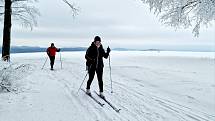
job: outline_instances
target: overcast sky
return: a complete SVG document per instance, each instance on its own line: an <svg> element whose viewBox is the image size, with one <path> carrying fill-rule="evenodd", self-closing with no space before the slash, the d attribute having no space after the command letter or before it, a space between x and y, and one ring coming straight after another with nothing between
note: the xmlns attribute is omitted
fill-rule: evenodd
<svg viewBox="0 0 215 121"><path fill-rule="evenodd" d="M159 22L159 18L154 15L153 12L150 12L148 6L141 3L141 0L67 0L69 1L73 1L80 9L79 15L73 18L70 8L60 0L40 0L36 5L40 11L41 15L38 19L38 26L32 30L24 28L17 23L13 23L12 30L12 45L39 46L44 47L49 46L50 42L55 42L56 45L60 47L75 47L80 46L87 47L91 42L96 35L100 35L104 46L110 45L112 47L120 47L141 48L145 46L156 46L177 45L182 46L193 45L210 46L215 45L215 27L214 25L207 28L203 27L201 29L199 38L194 37L191 28L186 30L182 29L175 31L174 28L167 27ZM2 31L2 23L0 31ZM1 39L2 37L2 32L1 33ZM1 41L0 45L2 45Z"/></svg>

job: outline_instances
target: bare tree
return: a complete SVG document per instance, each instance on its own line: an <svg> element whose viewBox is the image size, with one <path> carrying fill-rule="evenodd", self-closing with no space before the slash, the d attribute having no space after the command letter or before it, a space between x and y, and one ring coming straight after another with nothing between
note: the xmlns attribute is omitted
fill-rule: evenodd
<svg viewBox="0 0 215 121"><path fill-rule="evenodd" d="M3 36L2 55L2 59L5 61L9 61L10 56L10 52L11 34L12 20L16 20L20 21L23 26L31 28L32 31L34 25L35 27L37 24L37 18L40 14L38 9L35 6L34 8L34 3L38 1L36 0L0 0L0 19L3 15L4 17L4 21ZM78 11L78 9L74 7L74 4L72 4L66 0L62 0L72 9L73 13L73 16L77 15Z"/></svg>
<svg viewBox="0 0 215 121"><path fill-rule="evenodd" d="M207 27L210 23L211 22L215 20L215 0L140 0L142 1L150 6L150 10L154 10L154 13L161 16L160 17L161 22L169 26L173 27L177 29L182 27L185 28L193 27L193 30L194 36L198 36L201 25L206 25Z"/></svg>

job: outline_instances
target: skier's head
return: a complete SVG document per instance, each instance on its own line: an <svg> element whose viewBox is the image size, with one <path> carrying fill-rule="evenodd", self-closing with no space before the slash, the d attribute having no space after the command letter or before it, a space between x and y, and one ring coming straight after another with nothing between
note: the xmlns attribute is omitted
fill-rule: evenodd
<svg viewBox="0 0 215 121"><path fill-rule="evenodd" d="M54 47L54 43L51 43L51 47Z"/></svg>
<svg viewBox="0 0 215 121"><path fill-rule="evenodd" d="M95 36L94 40L94 44L98 47L100 47L101 43L101 38L99 36Z"/></svg>
<svg viewBox="0 0 215 121"><path fill-rule="evenodd" d="M94 42L98 41L101 42L101 38L99 36L95 36L94 41Z"/></svg>

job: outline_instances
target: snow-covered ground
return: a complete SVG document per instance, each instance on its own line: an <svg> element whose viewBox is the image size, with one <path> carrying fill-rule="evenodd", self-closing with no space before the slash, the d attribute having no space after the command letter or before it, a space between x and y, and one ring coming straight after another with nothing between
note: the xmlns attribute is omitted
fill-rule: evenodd
<svg viewBox="0 0 215 121"><path fill-rule="evenodd" d="M86 73L85 68L85 61L84 56L85 52L66 52L62 53L63 69L61 69L60 59L58 53L56 59L54 72L49 70L49 62L46 63L45 68L41 70L46 58L46 53L36 53L14 54L11 55L12 64L16 65L20 65L24 64L25 70L17 73L16 77L20 76L20 78L12 78L17 87L17 91L8 93L4 92L0 93L0 121L215 121L215 64L214 53L182 52L139 52L131 51L119 52L113 51L111 54L111 59L113 86L113 93L111 93L111 84L109 76L109 71L108 60L105 60L104 75L104 93L106 97L112 104L121 109L120 113L113 111L112 108L100 99L92 92L93 96L103 103L105 103L104 107L101 107L81 91L77 95L77 91ZM92 84L91 90L99 91L96 77ZM86 80L82 87L84 90L86 86Z"/></svg>

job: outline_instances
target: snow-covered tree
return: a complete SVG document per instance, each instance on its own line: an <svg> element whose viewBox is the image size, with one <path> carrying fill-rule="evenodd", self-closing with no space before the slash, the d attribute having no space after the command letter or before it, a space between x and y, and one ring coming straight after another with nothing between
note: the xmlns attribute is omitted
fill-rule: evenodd
<svg viewBox="0 0 215 121"><path fill-rule="evenodd" d="M33 25L36 25L36 18L39 14L38 10L33 6L33 3L37 0L0 0L0 13L1 17L4 17L4 21L3 36L2 52L2 56L3 60L9 60L10 50L11 33L12 19L18 20L22 22L20 23L25 26L30 27L32 30Z"/></svg>
<svg viewBox="0 0 215 121"><path fill-rule="evenodd" d="M3 37L2 52L2 59L6 61L9 61L10 53L11 34L11 29L12 23L12 19L20 21L22 25L26 27L30 27L32 29L34 25L37 25L37 18L40 14L38 9L35 7L34 6L35 2L39 1L37 0L0 0L0 21L3 17L4 19ZM73 15L74 17L77 13L78 9L75 8L74 5L70 4L67 0L62 0L72 9L73 13Z"/></svg>
<svg viewBox="0 0 215 121"><path fill-rule="evenodd" d="M215 18L215 0L140 0L144 3L149 4L151 12L152 11L154 11L154 13L160 16L160 21L165 24L169 26L173 27L177 29L183 27L183 28L187 28L191 27L193 28L193 32L195 36L198 36L199 34L200 29L201 25L203 25L207 26L212 22L214 22Z"/></svg>

